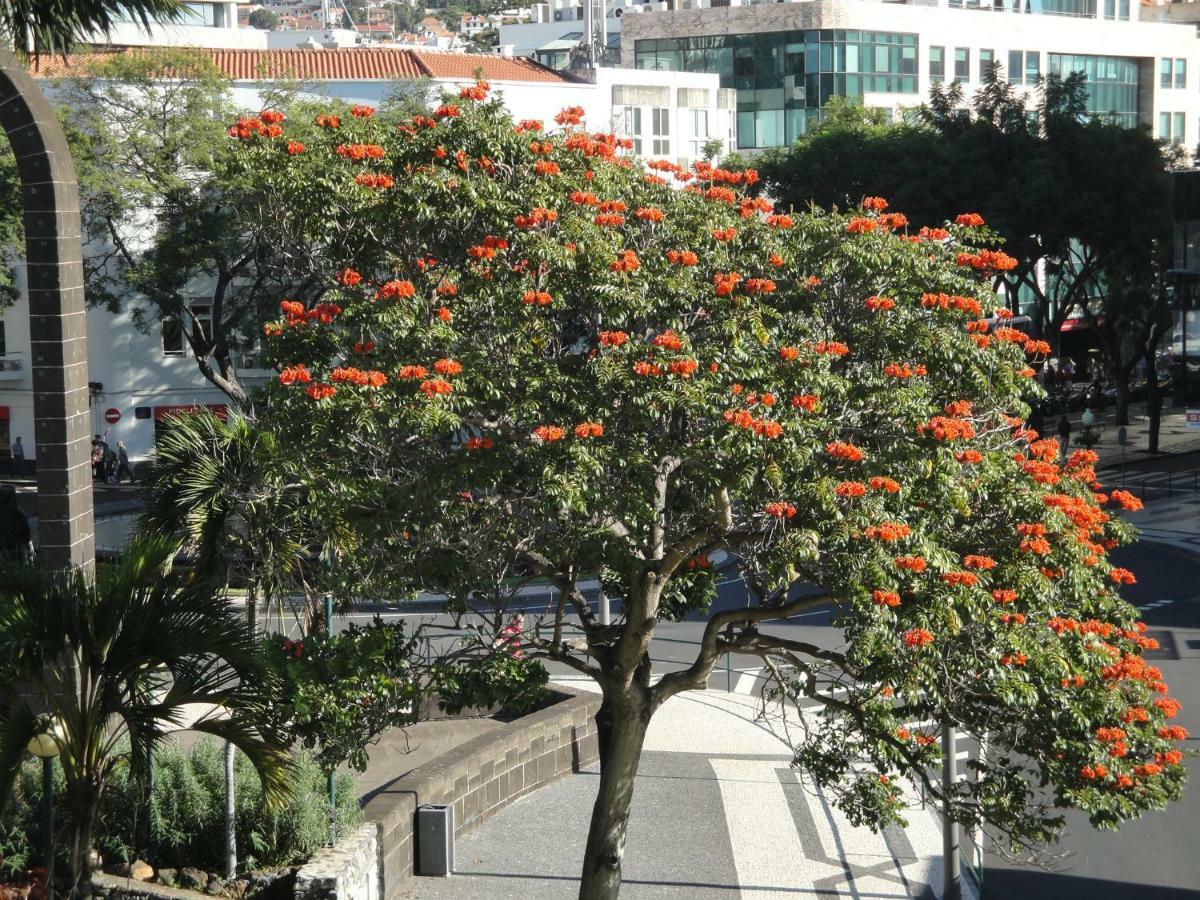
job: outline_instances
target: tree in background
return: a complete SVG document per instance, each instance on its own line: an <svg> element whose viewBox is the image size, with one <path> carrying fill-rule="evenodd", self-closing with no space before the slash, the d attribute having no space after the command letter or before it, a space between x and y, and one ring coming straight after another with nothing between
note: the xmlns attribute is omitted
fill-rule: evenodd
<svg viewBox="0 0 1200 900"><path fill-rule="evenodd" d="M1085 86L1080 75L1043 80L1035 109L1004 80L998 64L993 66L969 106L964 104L961 85L933 86L929 101L916 120L889 127L837 105L827 123L789 148L767 152L760 162L765 192L792 207L852 205L866 195L886 195L918 222L947 222L963 209L978 210L1004 241L1005 250L1019 261L1013 269L992 274L995 286L1003 289L1013 309L1019 291L1032 299L1035 335L1055 343L1061 324L1087 300L1099 297L1106 270L1136 257L1144 267L1155 259L1164 226L1170 225L1170 186L1160 148L1145 130L1125 128L1085 114ZM1094 160L1109 157L1118 161L1096 167Z"/></svg>
<svg viewBox="0 0 1200 900"><path fill-rule="evenodd" d="M254 28L267 31L275 30L279 25L280 21L279 16L270 10L263 8L252 10L248 18L248 24Z"/></svg>
<svg viewBox="0 0 1200 900"><path fill-rule="evenodd" d="M363 108L348 118L283 123L279 135L252 119L231 141L241 177L278 199L285 255L321 277L327 291L316 305L285 298L266 332L279 371L262 418L287 444L321 504L355 522L363 541L387 547L395 569L420 573L440 559L439 579L465 597L490 593L497 560L507 561L510 585L540 575L558 587L557 607L506 638L533 656L557 660L598 681L601 772L582 873L581 898L616 897L634 781L649 720L671 695L703 686L722 652L760 655L787 698L816 700L825 712L797 749L796 762L829 788L853 821L879 827L902 819L903 784L916 780L961 824L989 826L1008 848L1034 850L1062 833L1061 807L1079 807L1106 828L1177 798L1184 775L1166 684L1140 653L1153 645L1118 589L1134 577L1107 562L1106 551L1131 535L1107 505L1137 506L1132 496L1095 492L1094 455L1084 451L1057 465L1058 447L1023 428L1033 361L1050 348L987 318L1008 316L981 282L1020 263L995 249L977 213L919 230L875 196L847 213L782 214L742 190L756 175L654 162L648 170L621 155L625 140L584 130L578 108L559 113L560 131L510 119L481 84L394 129ZM928 777L941 727L950 723L996 748L971 780L945 791ZM652 644L659 621L707 614L702 646L690 667L652 682ZM766 622L832 603L846 644L833 652L771 633ZM746 607L711 612L714 553L725 551L755 597ZM600 623L580 588L591 577L623 602L614 623ZM288 142L302 134L304 153L288 153Z"/></svg>

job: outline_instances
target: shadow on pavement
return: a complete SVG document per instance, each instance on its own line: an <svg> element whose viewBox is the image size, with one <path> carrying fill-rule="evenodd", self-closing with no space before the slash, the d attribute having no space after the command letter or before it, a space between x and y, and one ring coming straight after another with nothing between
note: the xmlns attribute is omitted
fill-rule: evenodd
<svg viewBox="0 0 1200 900"><path fill-rule="evenodd" d="M989 869L984 877L983 900L1010 900L1018 897L1022 900L1064 900L1075 898L1094 900L1194 900L1200 897L1200 889L1196 890L1158 885L1135 884L1082 877L1063 873L1010 869Z"/></svg>

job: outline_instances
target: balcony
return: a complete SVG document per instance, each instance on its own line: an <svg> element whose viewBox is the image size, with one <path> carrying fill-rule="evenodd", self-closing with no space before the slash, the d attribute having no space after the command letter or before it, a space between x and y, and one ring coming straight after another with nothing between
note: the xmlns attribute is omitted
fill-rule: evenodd
<svg viewBox="0 0 1200 900"><path fill-rule="evenodd" d="M25 365L22 354L16 353L0 355L0 381L17 381L23 379L25 372Z"/></svg>

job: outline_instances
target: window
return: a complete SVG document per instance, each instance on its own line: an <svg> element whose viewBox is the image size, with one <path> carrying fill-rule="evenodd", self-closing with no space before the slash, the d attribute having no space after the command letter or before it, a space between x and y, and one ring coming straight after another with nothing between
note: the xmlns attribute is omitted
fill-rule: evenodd
<svg viewBox="0 0 1200 900"><path fill-rule="evenodd" d="M1185 140L1185 117L1183 113L1160 112L1158 119L1158 138L1176 144L1183 144Z"/></svg>
<svg viewBox="0 0 1200 900"><path fill-rule="evenodd" d="M652 133L654 137L651 150L654 155L665 156L670 153L670 110L666 108L652 108Z"/></svg>
<svg viewBox="0 0 1200 900"><path fill-rule="evenodd" d="M704 109L687 109L685 113L685 118L689 131L689 155L694 159L701 159L704 154L704 145L708 139L708 111Z"/></svg>
<svg viewBox="0 0 1200 900"><path fill-rule="evenodd" d="M1130 0L1118 0L1118 18L1127 22L1130 18Z"/></svg>
<svg viewBox="0 0 1200 900"><path fill-rule="evenodd" d="M1186 68L1187 60L1184 58L1177 58L1175 61L1175 80L1174 87L1178 89L1182 89L1186 88Z"/></svg>
<svg viewBox="0 0 1200 900"><path fill-rule="evenodd" d="M1040 63L1040 53L1036 51L1025 51L1015 50L1009 52L1009 81L1014 84L1036 85L1041 74Z"/></svg>
<svg viewBox="0 0 1200 900"><path fill-rule="evenodd" d="M1164 58L1160 60L1160 87L1165 88L1172 88L1174 83L1173 68L1173 60L1170 58Z"/></svg>
<svg viewBox="0 0 1200 900"><path fill-rule="evenodd" d="M970 52L969 48L956 48L954 59L954 81L958 83L964 83L970 80Z"/></svg>
<svg viewBox="0 0 1200 900"><path fill-rule="evenodd" d="M0 319L0 357L7 355L6 341L5 322Z"/></svg>
<svg viewBox="0 0 1200 900"><path fill-rule="evenodd" d="M1185 115L1181 112L1173 113L1173 125L1171 138L1174 143L1183 145L1185 142Z"/></svg>
<svg viewBox="0 0 1200 900"><path fill-rule="evenodd" d="M161 326L163 356L180 357L184 355L184 341L181 323L177 317L163 318Z"/></svg>
<svg viewBox="0 0 1200 900"><path fill-rule="evenodd" d="M929 77L931 82L940 82L944 81L945 72L944 57L944 47L938 46L930 46L929 51Z"/></svg>
<svg viewBox="0 0 1200 900"><path fill-rule="evenodd" d="M987 78L995 63L995 54L993 49L981 49L979 52L979 75L981 82Z"/></svg>
<svg viewBox="0 0 1200 900"><path fill-rule="evenodd" d="M1116 17L1116 0L1104 0L1104 18L1107 20L1114 20Z"/></svg>

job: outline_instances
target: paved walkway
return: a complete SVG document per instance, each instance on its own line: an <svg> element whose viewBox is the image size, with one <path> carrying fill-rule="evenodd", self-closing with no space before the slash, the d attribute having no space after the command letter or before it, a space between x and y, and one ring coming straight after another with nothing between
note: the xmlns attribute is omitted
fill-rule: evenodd
<svg viewBox="0 0 1200 900"><path fill-rule="evenodd" d="M931 808L910 810L908 829L893 827L880 834L852 826L821 791L790 767L791 755L783 738L772 732L779 720L758 721L755 698L722 690L685 693L669 700L652 720L636 788L626 848L622 897L642 900L766 900L804 897L941 898L941 828ZM457 841L455 875L446 879L421 879L409 896L432 900L480 899L555 900L574 897L599 770L592 767L531 794Z"/></svg>

